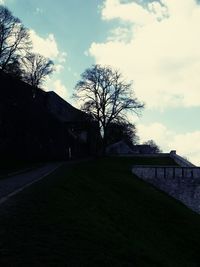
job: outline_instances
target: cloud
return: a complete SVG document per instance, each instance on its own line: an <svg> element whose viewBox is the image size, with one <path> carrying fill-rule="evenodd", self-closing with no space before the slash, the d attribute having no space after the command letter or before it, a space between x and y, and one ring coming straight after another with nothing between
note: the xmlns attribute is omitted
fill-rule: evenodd
<svg viewBox="0 0 200 267"><path fill-rule="evenodd" d="M155 122L147 125L139 124L137 125L138 133L140 137L141 142L144 142L148 140L152 139L160 146L162 146L162 148L168 150L170 149L168 144L170 143L168 141L172 139L173 133L174 132L169 131L163 124Z"/></svg>
<svg viewBox="0 0 200 267"><path fill-rule="evenodd" d="M4 0L0 0L0 5L4 5L5 3L5 1Z"/></svg>
<svg viewBox="0 0 200 267"><path fill-rule="evenodd" d="M32 41L33 45L33 51L36 53L38 53L48 58L54 59L59 56L59 53L58 46L55 39L54 35L52 33L50 34L45 38L42 37L37 34L34 30L30 30L30 37Z"/></svg>
<svg viewBox="0 0 200 267"><path fill-rule="evenodd" d="M68 53L59 51L58 45L54 36L55 35L51 33L45 38L40 36L32 29L28 32L30 32L30 36L33 46L33 51L42 55L45 57L50 58L57 61L59 64L64 63L66 62L67 54Z"/></svg>
<svg viewBox="0 0 200 267"><path fill-rule="evenodd" d="M54 61L55 65L54 66L55 71L58 73L60 73L64 68L63 64L66 62L67 54L68 53L59 51L58 46L58 45L53 34L51 33L45 38L42 37L37 34L34 30L30 30L30 37L32 41L33 47L33 52L41 54L41 55L50 59Z"/></svg>
<svg viewBox="0 0 200 267"><path fill-rule="evenodd" d="M174 131L169 130L166 126L160 123L156 122L148 125L139 124L137 125L138 133L139 134L141 143L142 143L148 140L152 139L164 150L162 151L168 152L171 150L176 150L179 155L187 157L191 162L195 164L200 165L200 131L196 131L184 133L181 134Z"/></svg>
<svg viewBox="0 0 200 267"><path fill-rule="evenodd" d="M102 18L105 20L115 19L119 19L127 21L136 23L142 25L145 23L148 23L152 21L152 17L147 10L146 10L141 6L133 2L132 3L124 4L120 4L120 0L107 0L106 2L105 0L102 10Z"/></svg>
<svg viewBox="0 0 200 267"><path fill-rule="evenodd" d="M107 40L101 43L93 42L90 47L88 52L90 56L94 57L96 63L110 65L121 69L127 78L134 81L134 87L137 97L146 102L147 108L162 109L180 106L185 107L200 106L200 81L199 77L200 69L200 26L200 7L195 0L168 0L154 1L145 5L134 2L123 3L119 0L105 0L101 10L102 19L108 21L117 20L118 24L110 33Z"/></svg>
<svg viewBox="0 0 200 267"><path fill-rule="evenodd" d="M64 99L66 100L68 95L67 93L67 89L62 83L60 80L56 80L56 82L55 80L52 87L54 91L55 92Z"/></svg>
<svg viewBox="0 0 200 267"><path fill-rule="evenodd" d="M30 31L30 37L32 41L33 47L33 49L32 49L34 53L38 53L45 57L50 59L53 60L54 64L54 70L53 74L57 75L58 80L54 81L55 79L47 77L46 81L43 87L47 90L53 86L55 90L61 97L66 98L67 94L66 95L67 90L66 89L59 79L58 76L64 69L64 65L66 61L67 56L66 52L59 51L58 45L54 36L51 32L46 38L42 37L36 33L32 28Z"/></svg>
<svg viewBox="0 0 200 267"><path fill-rule="evenodd" d="M172 141L171 145L175 147L180 154L184 155L195 164L199 166L200 166L200 142L199 144L200 136L200 131L194 131L196 132L191 132L184 134L180 134L176 135Z"/></svg>
<svg viewBox="0 0 200 267"><path fill-rule="evenodd" d="M59 95L61 97L66 100L67 100L68 95L68 91L65 85L64 85L60 79L55 79L52 77L47 77L46 81L44 85L41 87L46 91L53 91Z"/></svg>

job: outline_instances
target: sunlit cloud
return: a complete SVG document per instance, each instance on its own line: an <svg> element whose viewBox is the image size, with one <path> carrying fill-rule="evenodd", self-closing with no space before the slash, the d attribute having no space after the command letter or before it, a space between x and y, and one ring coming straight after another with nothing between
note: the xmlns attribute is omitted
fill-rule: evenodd
<svg viewBox="0 0 200 267"><path fill-rule="evenodd" d="M32 29L28 32L30 32L30 36L33 46L33 51L42 55L53 60L56 60L59 64L64 63L66 62L67 54L66 52L59 51L58 45L54 36L55 35L51 33L46 37L42 37L38 34Z"/></svg>
<svg viewBox="0 0 200 267"><path fill-rule="evenodd" d="M52 77L47 77L46 81L44 85L41 87L46 91L53 91L59 95L61 97L66 100L67 100L68 96L68 91L67 87L63 84L61 80L57 79L55 79Z"/></svg>
<svg viewBox="0 0 200 267"><path fill-rule="evenodd" d="M142 124L138 122L137 126L139 137L140 135L140 140L142 143L151 139L153 139L163 150L167 151L171 149L176 149L171 146L171 141L173 137L174 132L170 131L166 126L160 123L156 122L148 124Z"/></svg>
<svg viewBox="0 0 200 267"><path fill-rule="evenodd" d="M30 30L30 37L32 41L33 45L33 51L42 55L48 58L54 59L55 58L59 56L59 52L57 43L53 34L52 33L50 34L45 38L42 37L37 34L34 30Z"/></svg>
<svg viewBox="0 0 200 267"><path fill-rule="evenodd" d="M102 19L107 21L116 20L120 23L115 27L108 37L106 41L101 43L93 42L90 47L88 53L94 58L96 63L110 65L121 69L127 78L134 81L134 87L137 97L146 102L146 108L163 109L179 106L185 107L200 106L200 81L199 77L200 69L200 26L200 7L195 0L169 0L155 1L144 5L133 2L125 3L119 0L105 0L101 10Z"/></svg>
<svg viewBox="0 0 200 267"><path fill-rule="evenodd" d="M200 166L200 131L196 131L184 133L176 133L176 132L169 129L164 125L160 123L155 122L155 123L146 124L142 124L138 123L137 127L140 138L141 143L146 141L152 139L164 150L162 151L168 152L171 150L176 150L178 154L184 156L190 160L193 163Z"/></svg>
<svg viewBox="0 0 200 267"><path fill-rule="evenodd" d="M33 52L38 53L45 57L50 59L53 60L54 64L54 71L52 76L50 77L46 77L46 80L44 84L43 83L43 88L47 91L52 90L54 91L63 98L66 99L67 97L67 89L62 83L58 76L64 69L64 65L66 61L67 55L67 53L59 50L58 45L55 38L53 34L51 33L46 37L42 37L35 32L34 30L30 30L30 35L33 45ZM54 77L55 74L57 78Z"/></svg>
<svg viewBox="0 0 200 267"><path fill-rule="evenodd" d="M53 91L55 92L64 99L66 100L68 96L67 89L60 80L57 80L53 83L52 88L53 86Z"/></svg>

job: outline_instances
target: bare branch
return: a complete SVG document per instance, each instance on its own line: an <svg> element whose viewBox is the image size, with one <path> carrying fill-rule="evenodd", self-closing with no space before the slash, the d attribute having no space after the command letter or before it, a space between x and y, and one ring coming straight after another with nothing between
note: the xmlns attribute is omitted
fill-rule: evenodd
<svg viewBox="0 0 200 267"><path fill-rule="evenodd" d="M30 42L28 30L23 26L18 18L14 17L10 11L6 8L4 6L0 6L0 67L2 70L6 70L8 65L15 61L20 55L21 57L25 54L31 49L31 42Z"/></svg>
<svg viewBox="0 0 200 267"><path fill-rule="evenodd" d="M21 61L23 61L24 69L24 81L25 81L33 86L37 88L40 84L41 85L45 78L53 72L53 63L51 60L47 59L39 54L30 53Z"/></svg>
<svg viewBox="0 0 200 267"><path fill-rule="evenodd" d="M139 115L140 111L144 108L144 103L138 101L138 99L134 97L134 94L131 82L126 82L123 78L122 74L118 70L114 70L110 67L97 65L95 65L88 69L82 74L81 79L77 84L75 88L75 93L74 95L79 102L82 103L82 109L86 112L92 115L99 123L99 128L103 130L103 138L106 138L106 131L110 124L117 121L121 120L126 121L126 112L131 111Z"/></svg>

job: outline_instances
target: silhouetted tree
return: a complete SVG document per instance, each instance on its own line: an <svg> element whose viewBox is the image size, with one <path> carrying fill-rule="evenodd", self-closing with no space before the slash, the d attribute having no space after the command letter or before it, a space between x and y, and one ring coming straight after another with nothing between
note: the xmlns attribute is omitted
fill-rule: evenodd
<svg viewBox="0 0 200 267"><path fill-rule="evenodd" d="M82 74L81 79L76 85L75 90L74 97L78 99L82 104L81 109L87 113L92 115L94 119L98 121L99 125L99 129L102 134L104 153L107 142L107 132L109 125L113 122L123 121L126 120L126 112L129 111L135 112L137 115L145 105L137 100L134 96L132 87L132 83L124 81L122 74L118 70L114 70L110 67L97 65L95 65L90 68L86 69L86 71Z"/></svg>
<svg viewBox="0 0 200 267"><path fill-rule="evenodd" d="M23 26L18 18L14 17L10 11L5 7L1 5L0 6L0 69L5 70L9 64L13 64L17 60L19 56L22 57L27 53L31 47L31 42L30 42L28 30Z"/></svg>
<svg viewBox="0 0 200 267"><path fill-rule="evenodd" d="M134 124L124 121L122 122L118 122L112 123L108 126L107 135L107 142L108 144L112 144L122 140L126 141L127 144L131 146L134 145L138 144L139 140L139 137L138 137L136 128Z"/></svg>
<svg viewBox="0 0 200 267"><path fill-rule="evenodd" d="M12 59L13 60L9 62L4 69L4 73L5 72L19 79L22 79L23 77L23 72L22 67L20 61L21 60L17 57L16 57Z"/></svg>
<svg viewBox="0 0 200 267"><path fill-rule="evenodd" d="M24 69L24 76L23 80L30 84L31 85L36 88L44 82L45 78L53 72L53 61L50 60L46 58L39 54L30 53L23 59Z"/></svg>
<svg viewBox="0 0 200 267"><path fill-rule="evenodd" d="M151 147L152 151L152 153L158 153L162 152L162 151L158 145L156 144L154 140L149 140L143 143L145 145L149 145Z"/></svg>

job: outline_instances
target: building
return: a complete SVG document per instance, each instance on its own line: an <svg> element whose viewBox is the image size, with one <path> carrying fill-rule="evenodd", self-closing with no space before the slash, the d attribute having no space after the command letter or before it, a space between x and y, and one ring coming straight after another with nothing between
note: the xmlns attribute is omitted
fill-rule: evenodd
<svg viewBox="0 0 200 267"><path fill-rule="evenodd" d="M91 154L95 153L96 143L98 137L96 125L85 113L75 108L60 97L54 92L44 92L38 88L33 98L33 87L0 71L0 158L12 158L34 160L44 160L67 159L70 157L85 157Z"/></svg>

